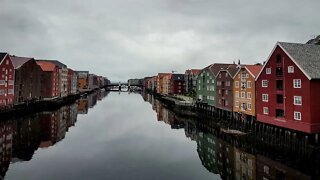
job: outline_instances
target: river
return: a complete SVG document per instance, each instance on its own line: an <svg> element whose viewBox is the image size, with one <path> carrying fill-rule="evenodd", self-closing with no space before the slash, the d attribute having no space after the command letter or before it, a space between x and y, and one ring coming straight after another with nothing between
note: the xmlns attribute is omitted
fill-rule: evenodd
<svg viewBox="0 0 320 180"><path fill-rule="evenodd" d="M44 112L16 119L0 121L1 139L1 176L7 179L264 179L277 179L286 178L311 179L315 176L314 171L307 171L303 169L297 169L295 165L289 167L287 163L281 162L273 158L237 147L209 132L194 120L177 116L152 96L148 94L141 95L135 93L99 91L85 98L81 98L77 103L64 107L52 112Z"/></svg>

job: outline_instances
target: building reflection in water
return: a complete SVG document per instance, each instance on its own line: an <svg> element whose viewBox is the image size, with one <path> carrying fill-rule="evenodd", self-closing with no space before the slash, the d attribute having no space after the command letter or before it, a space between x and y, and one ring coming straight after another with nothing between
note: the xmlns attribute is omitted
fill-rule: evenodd
<svg viewBox="0 0 320 180"><path fill-rule="evenodd" d="M109 94L109 91L101 90L91 94L81 97L78 101L78 114L87 114L89 108L93 108L97 103L97 102L102 100L104 98Z"/></svg>
<svg viewBox="0 0 320 180"><path fill-rule="evenodd" d="M158 119L158 121L162 121L174 128L178 127L180 128L184 127L186 137L197 143L197 153L202 164L209 172L220 175L221 179L251 180L260 179L266 180L277 179L319 179L319 164L308 164L304 165L298 162L308 162L309 159L303 159L304 157L295 156L291 158L303 158L295 164L284 160L288 158L281 158L279 154L284 154L279 152L278 156L274 156L269 153L270 149L258 148L253 145L246 147L242 147L237 143L233 143L235 138L229 138L212 131L211 127L207 127L197 120L187 119L181 118L177 116L151 95L147 93L142 94L144 100L148 102L152 105L152 109L156 111ZM231 142L226 141L230 139ZM301 168L305 166L308 168Z"/></svg>
<svg viewBox="0 0 320 180"><path fill-rule="evenodd" d="M0 171L1 169L0 179L3 179L9 167L10 163L14 163L24 161L28 161L32 159L33 155L38 148L48 148L51 146L64 139L70 127L74 126L77 120L77 116L80 109L83 112L88 112L88 98L92 102L91 106L93 107L97 100L101 100L109 93L104 91L99 92L99 97L96 92L85 98L80 99L78 102L71 105L65 106L55 111L43 112L26 117L19 118L3 121L0 122ZM81 104L86 101L85 105ZM80 107L79 105L84 105Z"/></svg>

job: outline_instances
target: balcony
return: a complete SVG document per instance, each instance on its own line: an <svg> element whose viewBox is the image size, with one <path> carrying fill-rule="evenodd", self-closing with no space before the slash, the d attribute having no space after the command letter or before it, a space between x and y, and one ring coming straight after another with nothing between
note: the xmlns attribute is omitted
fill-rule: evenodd
<svg viewBox="0 0 320 180"><path fill-rule="evenodd" d="M283 68L281 67L277 67L276 70L276 76L278 77L282 77L283 75Z"/></svg>
<svg viewBox="0 0 320 180"><path fill-rule="evenodd" d="M283 80L276 80L276 90L278 91L282 91L283 89Z"/></svg>

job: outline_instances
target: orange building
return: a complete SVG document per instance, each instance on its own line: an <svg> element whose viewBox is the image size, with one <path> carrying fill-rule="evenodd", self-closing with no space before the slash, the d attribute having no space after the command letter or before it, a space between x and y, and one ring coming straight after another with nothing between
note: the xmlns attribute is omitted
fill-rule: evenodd
<svg viewBox="0 0 320 180"><path fill-rule="evenodd" d="M163 81L163 90L162 94L168 95L170 90L170 83L172 74L166 74L165 76L164 74Z"/></svg>
<svg viewBox="0 0 320 180"><path fill-rule="evenodd" d="M157 88L157 93L159 94L163 94L165 90L164 91L165 85L165 78L164 80L165 76L172 74L170 73L158 73L158 77Z"/></svg>
<svg viewBox="0 0 320 180"><path fill-rule="evenodd" d="M240 71L235 75L233 84L234 90L233 89L234 97L234 101L233 108L234 112L238 112L242 114L250 115L251 116L255 116L256 112L255 107L255 79L256 77L259 73L263 66L259 65L243 65Z"/></svg>

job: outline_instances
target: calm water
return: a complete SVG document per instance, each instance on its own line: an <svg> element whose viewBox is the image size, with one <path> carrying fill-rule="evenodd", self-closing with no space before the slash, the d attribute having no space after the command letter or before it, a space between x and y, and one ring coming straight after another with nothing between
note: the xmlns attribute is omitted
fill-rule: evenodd
<svg viewBox="0 0 320 180"><path fill-rule="evenodd" d="M30 117L0 122L1 137L1 175L7 179L264 179L271 179L280 178L284 175L289 179L294 177L300 179L309 179L312 175L286 165L263 155L258 154L254 155L240 148L235 147L205 130L195 121L178 117L149 95L132 94L112 92L108 94L103 91L82 99L76 104L63 107L57 111L39 113Z"/></svg>

